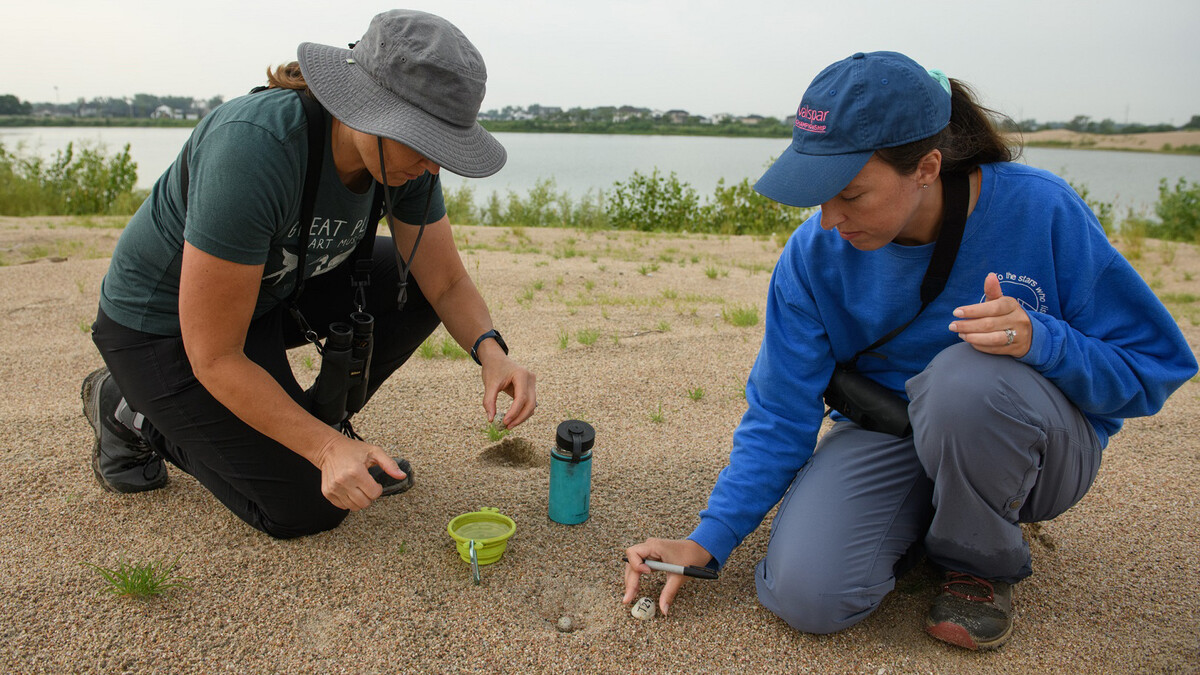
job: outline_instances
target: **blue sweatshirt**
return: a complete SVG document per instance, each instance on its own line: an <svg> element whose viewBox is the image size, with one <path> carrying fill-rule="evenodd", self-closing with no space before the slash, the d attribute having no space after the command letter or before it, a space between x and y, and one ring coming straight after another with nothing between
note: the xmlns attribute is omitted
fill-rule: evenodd
<svg viewBox="0 0 1200 675"><path fill-rule="evenodd" d="M1051 173L1017 164L983 165L978 203L967 221L961 246L946 288L912 325L878 350L887 359L859 359L859 370L903 397L905 381L922 371L938 352L961 341L949 328L954 308L984 301L984 277L997 273L1003 293L1018 300L1031 318L1033 333L1030 351L1020 359L1054 383L1089 419L1103 445L1121 427L1123 418L1156 414L1170 394L1197 372L1197 362L1173 318L1129 263L1111 245L1093 213L1066 182ZM875 251L858 251L835 232L821 229L819 212L793 233L773 272L767 302L764 339L746 387L748 409L734 435L729 465L722 470L690 539L700 544L721 564L779 500L814 449L824 410L822 394L836 365L911 318L919 308L919 287L935 245L907 246L891 243Z"/></svg>

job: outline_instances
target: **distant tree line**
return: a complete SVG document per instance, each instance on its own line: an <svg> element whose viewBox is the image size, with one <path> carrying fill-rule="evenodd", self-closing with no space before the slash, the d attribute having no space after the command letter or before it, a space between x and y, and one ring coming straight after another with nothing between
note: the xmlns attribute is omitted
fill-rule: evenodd
<svg viewBox="0 0 1200 675"><path fill-rule="evenodd" d="M150 119L157 118L199 120L225 101L221 95L206 99L200 99L184 96L159 96L141 93L130 97L98 97L90 99L80 98L68 103L33 102L23 101L10 94L0 96L0 115L16 115L42 117Z"/></svg>
<svg viewBox="0 0 1200 675"><path fill-rule="evenodd" d="M479 118L486 128L496 131L675 134L738 136L788 136L791 132L791 119L756 115L717 114L709 116L697 115L681 110L658 111L631 105L564 108L534 104L526 107L512 106L480 112ZM98 97L91 99L79 98L71 103L29 102L10 94L0 95L0 115L41 118L155 119L199 120L224 102L222 95L201 99L183 96L157 96L141 93L130 97ZM1003 117L998 124L1005 131L1033 132L1048 129L1062 129L1095 134L1125 134L1183 130L1200 130L1200 115L1193 115L1187 123L1178 127L1168 124L1118 123L1108 118L1097 121L1086 115L1077 115L1067 122L1040 122L1034 119L1016 121Z"/></svg>
<svg viewBox="0 0 1200 675"><path fill-rule="evenodd" d="M1006 118L1001 122L1001 127L1007 131L1030 132L1053 129L1065 129L1082 133L1101 134L1105 135L1146 133L1182 130L1200 130L1200 115L1193 115L1189 121L1180 127L1163 123L1150 125L1139 123L1118 123L1109 118L1097 121L1086 115L1077 115L1068 122L1052 122L1040 123L1034 119L1028 119L1017 122Z"/></svg>

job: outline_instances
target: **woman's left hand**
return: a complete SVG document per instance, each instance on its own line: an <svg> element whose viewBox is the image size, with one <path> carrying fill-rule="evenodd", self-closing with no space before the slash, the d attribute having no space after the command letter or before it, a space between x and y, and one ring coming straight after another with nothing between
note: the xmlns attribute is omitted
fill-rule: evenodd
<svg viewBox="0 0 1200 675"><path fill-rule="evenodd" d="M514 401L500 422L507 429L512 429L528 419L534 414L537 405L535 387L536 377L533 373L510 358L498 348L484 352L481 348L482 378L485 387L483 404L489 423L495 419L499 392L504 390ZM485 344L496 345L491 340Z"/></svg>
<svg viewBox="0 0 1200 675"><path fill-rule="evenodd" d="M953 313L957 320L949 324L949 329L959 334L960 338L970 344L977 350L985 353L1009 355L1019 359L1030 349L1032 332L1031 321L1027 313L1015 299L1003 295L998 278L994 273L989 273L985 280L985 302L956 308Z"/></svg>

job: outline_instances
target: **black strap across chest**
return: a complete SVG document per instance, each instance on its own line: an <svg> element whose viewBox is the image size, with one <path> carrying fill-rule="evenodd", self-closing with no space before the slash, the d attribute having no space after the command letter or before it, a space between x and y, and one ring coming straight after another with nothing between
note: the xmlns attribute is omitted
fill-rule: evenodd
<svg viewBox="0 0 1200 675"><path fill-rule="evenodd" d="M852 366L860 356L870 353L895 337L913 323L943 290L950 276L963 236L969 203L970 189L968 175L961 173L947 173L941 175L944 199L942 223L931 259L921 283L920 291L921 307L913 317L855 354L847 363Z"/></svg>

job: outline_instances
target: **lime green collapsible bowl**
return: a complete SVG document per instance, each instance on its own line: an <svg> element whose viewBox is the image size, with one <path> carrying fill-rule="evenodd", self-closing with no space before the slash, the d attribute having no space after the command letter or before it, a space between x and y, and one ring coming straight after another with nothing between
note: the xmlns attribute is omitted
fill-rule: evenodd
<svg viewBox="0 0 1200 675"><path fill-rule="evenodd" d="M500 513L494 507L483 507L478 511L461 514L450 521L447 527L448 532L455 541L457 550L462 560L470 563L470 542L475 540L475 548L478 564L482 566L498 561L506 550L508 539L515 533L516 527L512 519Z"/></svg>

